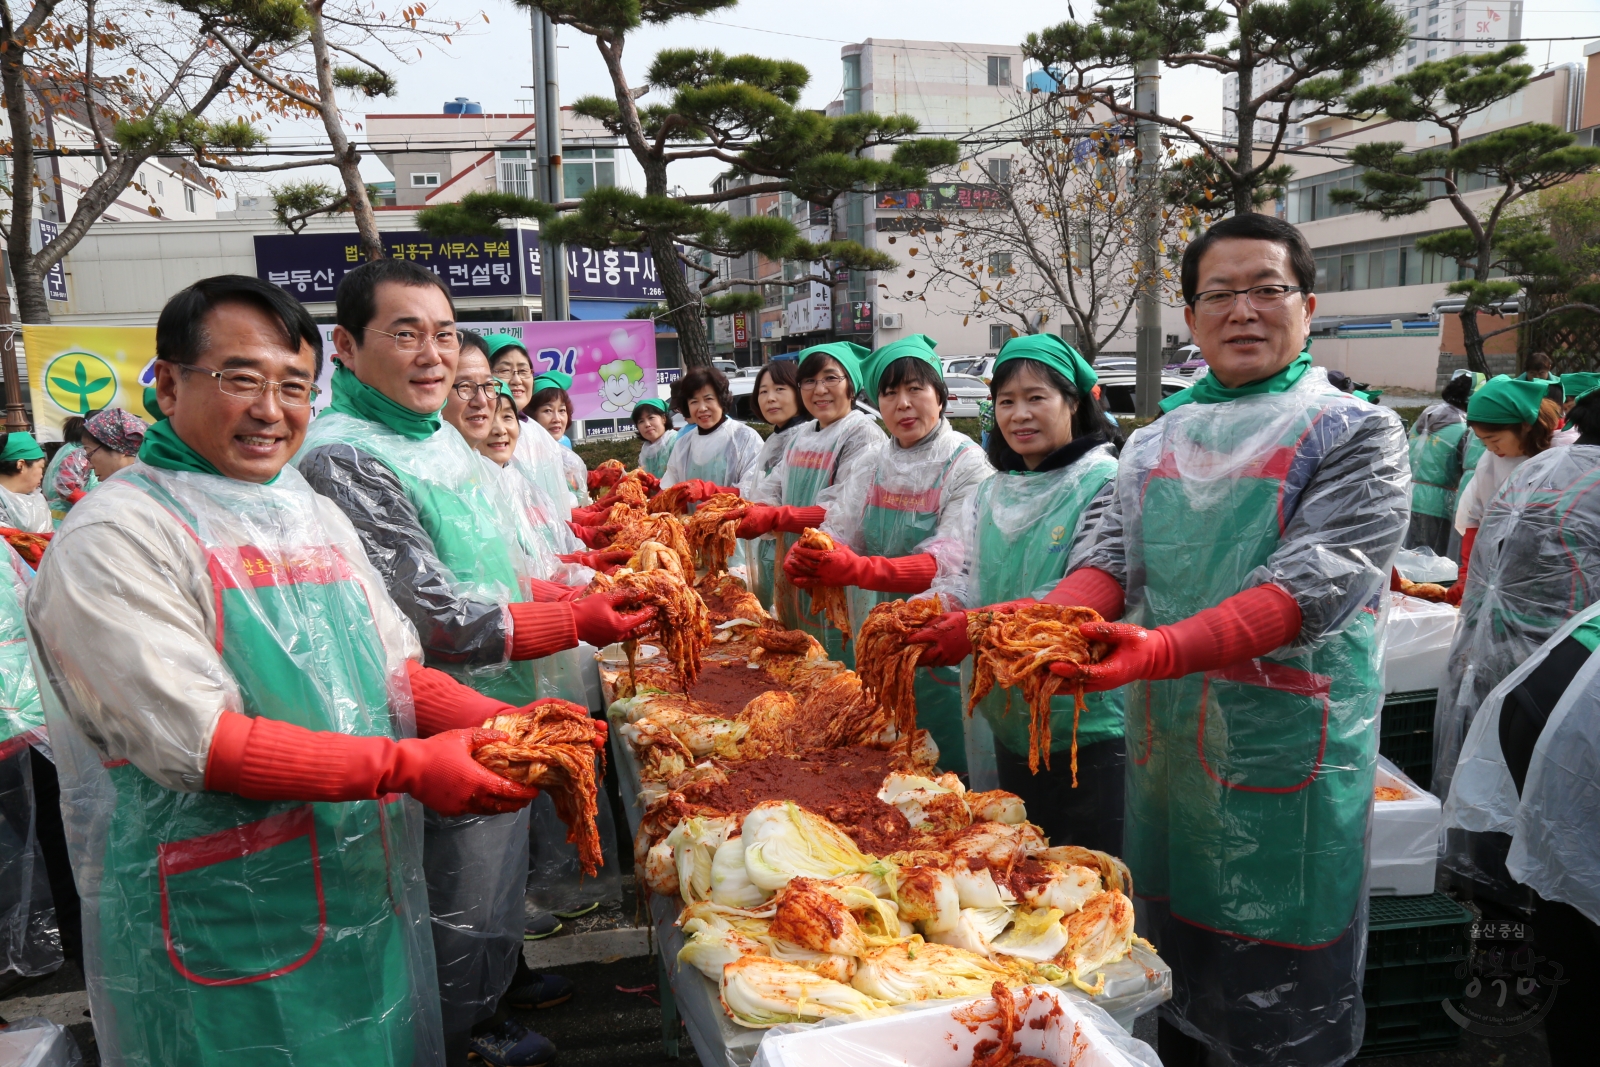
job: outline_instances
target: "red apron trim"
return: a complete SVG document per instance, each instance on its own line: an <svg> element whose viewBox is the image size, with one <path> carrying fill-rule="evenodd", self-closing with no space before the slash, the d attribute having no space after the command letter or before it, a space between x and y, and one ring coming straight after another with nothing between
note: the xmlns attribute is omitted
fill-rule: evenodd
<svg viewBox="0 0 1600 1067"><path fill-rule="evenodd" d="M332 546L314 545L296 549L292 558L271 558L254 546L243 546L237 549L211 549L208 553L208 564L214 579L227 588L261 588L301 584L330 584L351 580L352 572L343 558Z"/></svg>
<svg viewBox="0 0 1600 1067"><path fill-rule="evenodd" d="M1244 792L1281 795L1297 792L1310 786L1317 777L1325 757L1329 717L1331 710L1329 691L1331 678L1259 660L1250 660L1219 671L1207 672L1202 683L1197 731L1197 753L1202 767L1211 779L1226 788ZM1216 773L1206 758L1204 736L1207 713L1207 693L1213 679L1237 682L1313 698L1321 697L1322 707L1319 746L1314 766L1306 778L1294 785L1281 787L1252 786L1224 781Z"/></svg>
<svg viewBox="0 0 1600 1067"><path fill-rule="evenodd" d="M131 761L125 758L103 761L102 766L106 769L114 769L129 765Z"/></svg>
<svg viewBox="0 0 1600 1067"><path fill-rule="evenodd" d="M27 747L45 735L45 727L36 727L16 735L0 743L0 760L9 758L19 751Z"/></svg>
<svg viewBox="0 0 1600 1067"><path fill-rule="evenodd" d="M1320 943L1305 945L1263 938L1258 938L1216 928L1182 916L1173 911L1172 917L1185 924L1215 934L1251 943L1302 951L1313 951L1326 948L1339 942L1349 931L1348 927L1336 937Z"/></svg>
<svg viewBox="0 0 1600 1067"><path fill-rule="evenodd" d="M163 843L158 846L162 929L169 958L178 973L200 985L216 987L248 984L283 976L301 967L318 952L326 934L327 911L315 833L315 819L312 805L306 804L289 811L238 827L186 840ZM264 973L224 979L207 978L191 972L183 962L172 939L167 881L168 877L286 844L305 837L309 844L314 885L318 904L318 928L313 944L300 958L286 965Z"/></svg>
<svg viewBox="0 0 1600 1067"><path fill-rule="evenodd" d="M818 470L825 470L830 468L834 459L835 453L827 451L819 451L792 449L787 453L786 462L789 467Z"/></svg>
<svg viewBox="0 0 1600 1067"><path fill-rule="evenodd" d="M1231 480L1248 479L1284 480L1296 455L1296 447L1279 445L1253 459L1241 468L1228 472L1227 477ZM1150 478L1163 478L1180 479L1185 476L1178 470L1176 454L1169 450L1164 450L1161 454L1159 463L1151 470ZM1227 458L1227 453L1212 453Z"/></svg>
<svg viewBox="0 0 1600 1067"><path fill-rule="evenodd" d="M869 487L866 497L866 506L893 511L927 513L937 513L942 493L939 486L921 492L905 493L890 491L875 483Z"/></svg>

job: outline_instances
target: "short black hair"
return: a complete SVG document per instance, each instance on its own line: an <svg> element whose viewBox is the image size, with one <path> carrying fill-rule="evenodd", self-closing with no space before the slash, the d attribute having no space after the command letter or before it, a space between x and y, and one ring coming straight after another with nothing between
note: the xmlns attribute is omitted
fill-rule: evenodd
<svg viewBox="0 0 1600 1067"><path fill-rule="evenodd" d="M473 330L458 329L461 349L473 348L482 353L489 362L489 353L488 348L482 336Z"/></svg>
<svg viewBox="0 0 1600 1067"><path fill-rule="evenodd" d="M157 357L172 364L193 365L208 350L210 341L205 322L212 311L225 304L243 304L257 308L282 327L282 339L286 346L298 349L300 341L310 346L314 354L314 376L320 376L323 363L323 339L316 323L300 302L282 289L258 278L241 275L222 275L199 280L170 297L159 314L155 339Z"/></svg>
<svg viewBox="0 0 1600 1067"><path fill-rule="evenodd" d="M1073 382L1054 368L1038 360L1018 358L997 365L990 386L992 399L1015 377L1025 369L1033 372L1064 397L1077 403L1071 422L1073 438L1078 439L1100 434L1120 447L1123 439L1119 429L1113 429L1094 394L1083 394ZM1018 471L1026 469L1026 465L1011 447L996 424L989 433L986 453L995 469L1003 471Z"/></svg>
<svg viewBox="0 0 1600 1067"><path fill-rule="evenodd" d="M1288 250L1291 268L1300 287L1308 294L1313 291L1316 279L1316 263L1309 244L1298 228L1272 215L1250 213L1226 218L1212 226L1207 232L1187 246L1183 255L1181 269L1182 292L1185 303L1192 306L1197 294L1201 259L1213 243L1224 239L1249 239L1270 241L1284 245Z"/></svg>
<svg viewBox="0 0 1600 1067"><path fill-rule="evenodd" d="M686 418L692 420L689 408L689 400L704 387L712 388L725 418L732 414L733 404L728 381L724 373L714 367L697 366L690 369L675 383L672 392L672 407Z"/></svg>
<svg viewBox="0 0 1600 1067"><path fill-rule="evenodd" d="M1600 390L1593 390L1578 400L1567 416L1568 421L1579 430L1581 444L1600 444Z"/></svg>
<svg viewBox="0 0 1600 1067"><path fill-rule="evenodd" d="M359 346L363 341L364 331L376 313L376 291L381 284L390 283L413 287L435 287L444 294L455 315L453 297L448 286L435 274L411 260L384 258L366 262L347 273L341 281L336 292L336 322L352 334Z"/></svg>
<svg viewBox="0 0 1600 1067"><path fill-rule="evenodd" d="M760 417L759 394L764 380L770 380L773 385L790 389L794 394L797 411L795 416L782 425L772 427L776 432L812 419L804 404L798 382L796 363L792 360L776 360L764 363L755 378L750 396L750 403L753 417Z"/></svg>
<svg viewBox="0 0 1600 1067"><path fill-rule="evenodd" d="M1552 362L1550 357L1546 352L1538 351L1530 354L1527 358L1524 365L1524 372L1530 375L1541 371L1547 373L1552 369Z"/></svg>
<svg viewBox="0 0 1600 1067"><path fill-rule="evenodd" d="M1443 401L1461 410L1465 411L1473 391L1474 379L1470 374L1464 374L1453 378L1448 382L1442 392Z"/></svg>
<svg viewBox="0 0 1600 1067"><path fill-rule="evenodd" d="M569 420L573 417L573 405L567 391L563 388L552 386L534 392L524 410L530 415L553 400L559 399L564 406Z"/></svg>
<svg viewBox="0 0 1600 1067"><path fill-rule="evenodd" d="M63 421L62 436L64 444L81 444L84 433L85 417L79 416L72 416Z"/></svg>
<svg viewBox="0 0 1600 1067"><path fill-rule="evenodd" d="M796 387L798 392L798 382L813 379L821 375L830 363L837 365L844 375L847 400L853 401L857 392L855 384L843 366L832 356L825 352L813 352L800 363L795 374Z"/></svg>
<svg viewBox="0 0 1600 1067"><path fill-rule="evenodd" d="M931 386L936 392L940 400L942 416L948 403L948 387L940 372L925 360L911 355L893 360L881 373L878 384L878 397L873 397L874 403L886 392L904 385L925 384Z"/></svg>

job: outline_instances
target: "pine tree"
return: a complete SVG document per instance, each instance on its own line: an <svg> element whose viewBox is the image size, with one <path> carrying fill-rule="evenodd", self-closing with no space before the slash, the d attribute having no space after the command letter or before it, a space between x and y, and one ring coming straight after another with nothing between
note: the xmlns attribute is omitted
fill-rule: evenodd
<svg viewBox="0 0 1600 1067"><path fill-rule="evenodd" d="M1327 114L1367 67L1396 54L1404 45L1404 22L1381 0L1101 0L1092 23L1067 22L1027 37L1023 51L1055 76L1061 89L1100 104L1126 119L1157 122L1168 136L1185 139L1199 149L1190 168L1210 183L1208 214L1219 199L1237 212L1249 212L1281 196L1293 170L1280 162L1288 130L1308 118ZM1236 136L1232 145L1193 125L1193 115L1147 113L1135 107L1129 83L1116 84L1134 64L1152 58L1171 68L1195 67L1237 76Z"/></svg>
<svg viewBox="0 0 1600 1067"><path fill-rule="evenodd" d="M1467 140L1462 131L1477 116L1520 91L1529 81L1534 68L1520 61L1526 50L1517 44L1492 53L1456 56L1420 64L1388 83L1367 87L1350 94L1345 105L1350 114L1442 127L1449 146L1408 152L1403 142L1373 142L1357 146L1350 154L1351 162L1363 168L1363 190L1335 190L1333 201L1391 218L1420 213L1436 202L1449 202L1464 226L1417 239L1419 251L1450 257L1473 275L1450 284L1447 291L1467 297L1460 316L1469 369L1487 374L1478 313L1496 308L1521 290L1522 281L1489 278L1505 255L1528 259L1526 246L1496 253L1509 208L1528 196L1600 167L1600 148L1579 147L1574 136L1549 123L1526 123ZM1486 197L1468 197L1477 177L1491 193Z"/></svg>
<svg viewBox="0 0 1600 1067"><path fill-rule="evenodd" d="M573 102L573 112L598 120L622 139L644 173L644 191L595 187L573 209L543 224L548 235L561 243L605 247L649 248L654 257L685 363L710 365L705 317L760 307L759 293L730 291L755 284L754 278L720 278L694 253L733 258L751 253L824 267L777 283L792 286L828 279L827 266L871 271L894 269L894 259L850 241L808 242L786 218L735 217L719 205L749 196L785 192L817 205L828 205L848 191L918 187L927 181L927 167L954 163L958 154L952 141L913 138L918 124L909 117L863 113L831 118L797 106L810 73L798 62L700 49L667 50L655 56L641 90L631 85L621 63L629 34L641 26L697 16L734 6L735 0L517 0L592 38L611 76L613 97L591 96ZM678 160L717 159L750 182L703 194L673 194L667 171ZM893 145L888 159L871 158L876 148Z"/></svg>

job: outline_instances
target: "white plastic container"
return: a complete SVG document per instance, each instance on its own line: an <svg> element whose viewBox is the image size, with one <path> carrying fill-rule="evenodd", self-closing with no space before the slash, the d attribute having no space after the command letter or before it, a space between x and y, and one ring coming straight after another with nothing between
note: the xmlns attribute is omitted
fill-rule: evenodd
<svg viewBox="0 0 1600 1067"><path fill-rule="evenodd" d="M1374 802L1369 868L1369 896L1419 896L1434 893L1442 803L1436 797L1420 788L1386 759L1379 756L1375 786L1401 788L1408 796L1401 800Z"/></svg>
<svg viewBox="0 0 1600 1067"><path fill-rule="evenodd" d="M997 1009L991 997L973 1000L953 1001L862 1020L837 1019L787 1032L781 1027L767 1033L751 1067L970 1067L978 1042L997 1038ZM1159 1061L1151 1047L1122 1033L1105 1013L1050 986L1033 986L1016 992L1020 1020L1012 1040L1020 1044L1020 1053L1040 1057L1064 1067L1159 1067Z"/></svg>
<svg viewBox="0 0 1600 1067"><path fill-rule="evenodd" d="M1443 684L1449 650L1459 618L1459 611L1447 604L1429 602L1390 591L1390 608L1387 620L1384 661L1385 693L1391 693L1438 689Z"/></svg>

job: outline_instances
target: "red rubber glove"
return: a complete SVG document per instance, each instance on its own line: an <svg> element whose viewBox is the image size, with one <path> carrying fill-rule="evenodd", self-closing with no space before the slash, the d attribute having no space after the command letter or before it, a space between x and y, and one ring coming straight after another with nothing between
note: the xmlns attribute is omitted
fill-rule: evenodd
<svg viewBox="0 0 1600 1067"><path fill-rule="evenodd" d="M609 520L610 505L601 506L597 504L584 507L574 507L571 512L571 522L579 526L588 527L596 527L605 525Z"/></svg>
<svg viewBox="0 0 1600 1067"><path fill-rule="evenodd" d="M777 507L766 505L750 505L736 532L739 538L752 539L771 532L802 533L807 527L819 527L826 518L826 509L819 507Z"/></svg>
<svg viewBox="0 0 1600 1067"><path fill-rule="evenodd" d="M207 790L234 793L249 799L330 802L377 799L391 792L406 792L442 815L499 814L518 810L537 797L539 791L494 774L477 763L472 754L490 742L508 739L505 733L480 728L449 730L425 739L394 740L386 737L358 737L330 731L314 731L286 722L225 712L219 718L208 753L205 780Z"/></svg>
<svg viewBox="0 0 1600 1067"><path fill-rule="evenodd" d="M926 627L906 636L907 643L927 645L918 657L918 665L930 667L957 666L973 651L967 635L968 616L964 610L946 613Z"/></svg>
<svg viewBox="0 0 1600 1067"><path fill-rule="evenodd" d="M719 494L728 494L739 495L738 488L719 486L712 482L701 479L690 479L681 484L688 486L685 492L686 499L692 502L700 502Z"/></svg>
<svg viewBox="0 0 1600 1067"><path fill-rule="evenodd" d="M627 594L618 592L592 594L572 602L571 608L579 640L600 647L631 638L637 638L654 625L656 613L652 610L621 614L617 609L628 600Z"/></svg>
<svg viewBox="0 0 1600 1067"><path fill-rule="evenodd" d="M1453 606L1459 606L1464 595L1470 560L1478 531L1477 527L1467 529L1462 539L1460 564L1457 581L1447 590L1446 601Z"/></svg>
<svg viewBox="0 0 1600 1067"><path fill-rule="evenodd" d="M513 706L481 694L444 672L408 660L407 669L411 685L418 735L426 738L450 730L478 727L491 718L511 710Z"/></svg>
<svg viewBox="0 0 1600 1067"><path fill-rule="evenodd" d="M568 602L576 599L583 594L583 586L571 586L555 582L533 578L527 579L531 600L536 603L545 603ZM581 560L558 557L562 562L583 564ZM589 555L579 553L574 556L582 556Z"/></svg>
<svg viewBox="0 0 1600 1067"><path fill-rule="evenodd" d="M1069 573L1041 602L1066 606L1083 606L1096 611L1103 619L1112 620L1122 617L1125 609L1125 593L1120 583L1107 572L1094 567L1081 567Z"/></svg>
<svg viewBox="0 0 1600 1067"><path fill-rule="evenodd" d="M632 553L626 550L616 550L604 549L585 553L575 553L561 554L557 556L559 561L588 567L594 570L607 570L614 569L632 557Z"/></svg>
<svg viewBox="0 0 1600 1067"><path fill-rule="evenodd" d="M1111 655L1098 664L1051 663L1051 672L1081 684L1085 692L1114 689L1133 681L1171 679L1224 667L1263 655L1290 642L1299 632L1303 618L1297 602L1278 586L1267 583L1244 591L1181 622L1149 630L1130 624L1105 622L1081 624L1080 631L1088 640L1113 644Z"/></svg>
<svg viewBox="0 0 1600 1067"><path fill-rule="evenodd" d="M930 554L920 554L902 557L860 556L843 544L829 550L808 549L797 545L785 555L784 570L798 588L810 588L816 586L851 586L872 591L918 593L927 591L937 573L937 562Z"/></svg>
<svg viewBox="0 0 1600 1067"><path fill-rule="evenodd" d="M621 527L616 524L608 524L590 527L569 522L568 526L576 537L587 547L593 549L605 548L609 545L612 538Z"/></svg>

